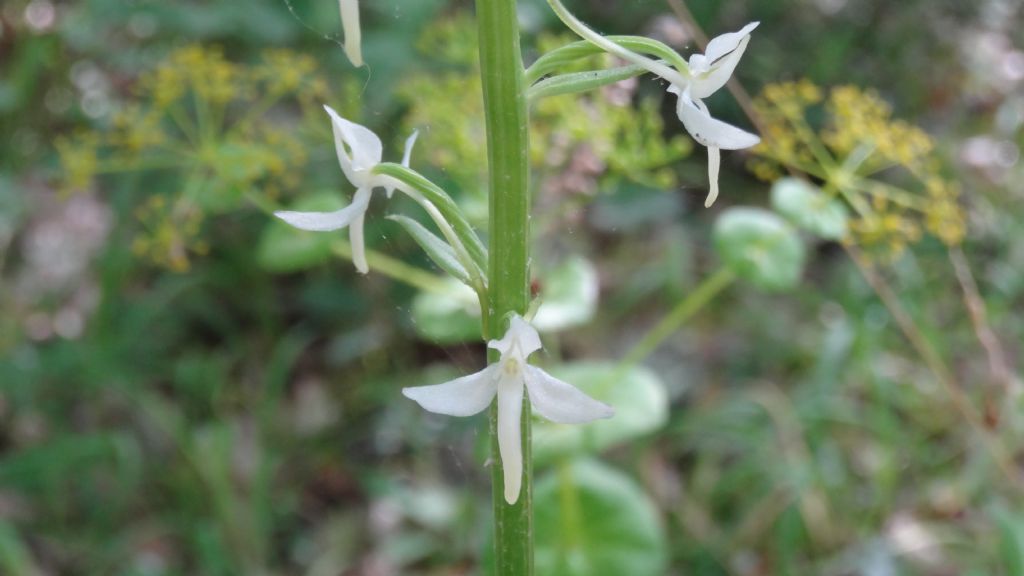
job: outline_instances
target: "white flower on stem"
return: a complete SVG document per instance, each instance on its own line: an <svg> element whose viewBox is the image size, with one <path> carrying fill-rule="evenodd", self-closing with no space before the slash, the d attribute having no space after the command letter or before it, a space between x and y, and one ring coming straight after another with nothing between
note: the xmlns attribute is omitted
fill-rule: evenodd
<svg viewBox="0 0 1024 576"><path fill-rule="evenodd" d="M359 4L358 0L339 0L341 20L344 34L344 50L347 56L354 66L359 67L363 65L363 61L361 51L361 32L359 8Z"/></svg>
<svg viewBox="0 0 1024 576"><path fill-rule="evenodd" d="M759 143L760 137L713 118L702 100L715 92L727 83L745 50L750 38L750 33L759 25L758 21L747 25L739 31L720 35L709 42L704 54L693 54L688 61L690 76L689 81L683 86L672 84L667 91L678 95L677 114L686 129L697 142L708 148L709 192L705 202L705 207L710 207L718 196L718 178L721 149L733 150L751 147Z"/></svg>
<svg viewBox="0 0 1024 576"><path fill-rule="evenodd" d="M751 147L761 142L758 136L713 118L702 100L715 92L727 83L746 48L752 31L758 26L758 22L749 23L739 31L720 35L709 42L704 53L691 55L685 70L673 68L662 61L651 59L627 49L592 30L574 16L557 0L549 0L549 4L564 23L581 37L608 52L639 66L669 82L668 92L678 95L677 114L686 129L696 141L708 148L709 192L705 202L706 207L710 207L718 195L718 178L721 149L733 150Z"/></svg>
<svg viewBox="0 0 1024 576"><path fill-rule="evenodd" d="M363 234L364 215L369 205L372 190L377 187L385 187L389 198L394 190L394 179L372 174L373 168L382 162L382 143L378 136L365 127L342 118L330 106L324 106L331 119L337 155L343 172L348 180L357 188L351 203L340 210L329 212L312 212L278 211L273 214L296 228L313 231L330 231L349 227L353 261L358 271L364 274L368 272ZM407 167L418 132L414 132L406 141L402 164Z"/></svg>
<svg viewBox="0 0 1024 576"><path fill-rule="evenodd" d="M541 369L527 364L527 357L542 347L537 331L521 317L514 316L507 331L502 339L489 341L488 346L500 352L500 360L479 372L438 385L404 388L402 393L430 412L455 416L469 416L483 411L497 397L498 443L504 474L504 498L510 504L516 503L519 497L522 472L522 454L520 426L524 387L536 412L552 422L570 424L583 423L614 416L613 408L588 396L577 388L552 376Z"/></svg>

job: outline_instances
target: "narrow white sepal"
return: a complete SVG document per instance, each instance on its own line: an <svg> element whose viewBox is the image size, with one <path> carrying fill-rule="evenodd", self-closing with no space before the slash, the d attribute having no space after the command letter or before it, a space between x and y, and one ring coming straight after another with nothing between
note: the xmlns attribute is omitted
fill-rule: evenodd
<svg viewBox="0 0 1024 576"><path fill-rule="evenodd" d="M525 366L525 382L531 403L535 411L545 418L553 422L567 424L579 424L614 416L614 408L594 399L570 384L554 377L539 368L532 366Z"/></svg>
<svg viewBox="0 0 1024 576"><path fill-rule="evenodd" d="M509 505L514 504L518 499L520 492L523 466L522 457L521 419L523 400L523 386L521 378L502 378L497 391L498 415L497 419L499 452L501 457L504 483L504 498Z"/></svg>
<svg viewBox="0 0 1024 576"><path fill-rule="evenodd" d="M360 194L361 190L356 193L351 204L339 210L330 212L315 212L281 211L274 212L274 215L294 227L311 231L330 231L340 229L350 225L366 211L370 197L369 193Z"/></svg>
<svg viewBox="0 0 1024 576"><path fill-rule="evenodd" d="M720 167L720 150L718 147L710 146L707 148L708 152L709 193L705 201L705 207L707 208L711 206L717 198L719 193L718 179Z"/></svg>
<svg viewBox="0 0 1024 576"><path fill-rule="evenodd" d="M401 164L405 167L408 168L410 164L412 151L418 137L419 131L415 130L407 139L405 142L403 156ZM390 200L397 186L387 186L385 188L387 196ZM390 181L394 179L384 176L379 176L378 182Z"/></svg>
<svg viewBox="0 0 1024 576"><path fill-rule="evenodd" d="M418 138L419 130L414 130L414 132L409 136L405 142L403 156L401 164L405 167L409 167L413 148Z"/></svg>
<svg viewBox="0 0 1024 576"><path fill-rule="evenodd" d="M347 56L355 67L361 67L364 63L362 58L361 49L361 33L360 18L358 0L339 0L340 7L341 21L344 33L344 49Z"/></svg>
<svg viewBox="0 0 1024 576"><path fill-rule="evenodd" d="M493 364L478 372L436 385L403 388L402 393L430 412L454 416L468 416L481 412L489 406L496 393L499 364Z"/></svg>

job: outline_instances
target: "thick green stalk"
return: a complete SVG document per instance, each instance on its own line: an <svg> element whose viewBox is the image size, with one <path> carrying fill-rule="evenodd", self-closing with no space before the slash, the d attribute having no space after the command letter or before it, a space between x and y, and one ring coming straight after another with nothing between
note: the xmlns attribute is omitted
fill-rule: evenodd
<svg viewBox="0 0 1024 576"><path fill-rule="evenodd" d="M499 338L507 326L506 316L512 312L524 315L529 301L529 219L527 106L515 0L476 0L479 33L481 69L486 120L489 173L489 307L488 338ZM495 520L495 556L497 576L533 576L532 485L532 464L530 434L531 410L525 397L522 414L523 472L522 487L517 501L510 505L503 498L503 472L497 444L497 412L492 406L491 414L493 503Z"/></svg>

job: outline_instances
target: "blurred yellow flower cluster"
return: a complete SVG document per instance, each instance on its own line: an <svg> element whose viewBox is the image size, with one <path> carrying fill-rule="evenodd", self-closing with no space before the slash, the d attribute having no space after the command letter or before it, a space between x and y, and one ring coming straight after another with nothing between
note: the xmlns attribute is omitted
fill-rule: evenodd
<svg viewBox="0 0 1024 576"><path fill-rule="evenodd" d="M210 246L199 237L203 218L202 212L193 204L178 202L170 204L165 196L150 196L136 211L136 217L141 223L146 233L136 236L132 243L132 250L134 254L175 272L184 272L190 268L190 254L206 255Z"/></svg>
<svg viewBox="0 0 1024 576"><path fill-rule="evenodd" d="M534 103L531 109L531 160L535 166L550 168L552 173L562 172L578 152L584 152L600 170L600 177L612 180L643 178L642 184L658 188L672 188L678 183L671 166L691 151L690 141L681 135L667 139L657 102L645 101L634 107L632 85L628 81L584 96L570 95L548 97ZM425 127L423 149L430 163L442 169L461 186L472 193L483 194L486 172L485 125L477 59L476 30L473 20L467 16L444 19L426 30L417 44L419 50L437 60L438 70L426 71L404 80L397 90L398 97L409 105L403 132ZM538 51L543 52L574 41L574 36L548 36L538 38ZM597 69L606 67L608 56L603 54L576 62L575 69Z"/></svg>
<svg viewBox="0 0 1024 576"><path fill-rule="evenodd" d="M98 175L109 173L162 171L154 177L175 180L175 184L153 187L189 191L166 196L149 195L137 214L141 224L140 237L133 243L136 253L172 270L187 270L189 253L205 251L205 245L199 238L202 220L210 214L232 211L248 200L271 200L300 185L308 155L297 126L322 124L320 105L328 99L328 90L312 58L286 50L268 50L257 63L245 64L230 62L219 48L192 44L172 52L156 68L140 78L131 100L114 113L105 127L71 137L59 138L56 143L62 169L62 188L69 192L87 188Z"/></svg>
<svg viewBox="0 0 1024 576"><path fill-rule="evenodd" d="M925 230L949 246L959 244L966 233L963 211L959 203L960 189L957 183L944 177L930 137L918 127L892 117L892 109L876 92L852 86L837 86L827 92L807 80L768 85L754 101L755 109L761 122L762 142L754 150L756 157L748 164L757 177L770 181L779 178L785 171L799 171L818 179L824 192L842 198L854 211L847 240L883 257L895 257L909 245L919 241Z"/></svg>

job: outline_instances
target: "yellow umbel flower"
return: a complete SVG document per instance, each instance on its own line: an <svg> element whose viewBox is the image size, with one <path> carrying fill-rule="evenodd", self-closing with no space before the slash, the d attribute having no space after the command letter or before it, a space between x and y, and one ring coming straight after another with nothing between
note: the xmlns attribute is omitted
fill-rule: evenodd
<svg viewBox="0 0 1024 576"><path fill-rule="evenodd" d="M840 86L831 89L826 96L820 88L806 80L768 85L755 100L755 108L763 124L762 143L753 150L758 155L748 164L757 177L773 181L785 170L802 172L819 180L823 190L846 201L853 210L855 220L850 223L848 241L889 258L897 256L908 246L920 240L924 230L948 245L957 245L966 233L963 211L959 204L960 188L941 174L941 164L930 137L918 127L893 117L891 108L876 92L853 86ZM900 185L894 185L880 175L896 177ZM816 127L809 118L824 117Z"/></svg>

